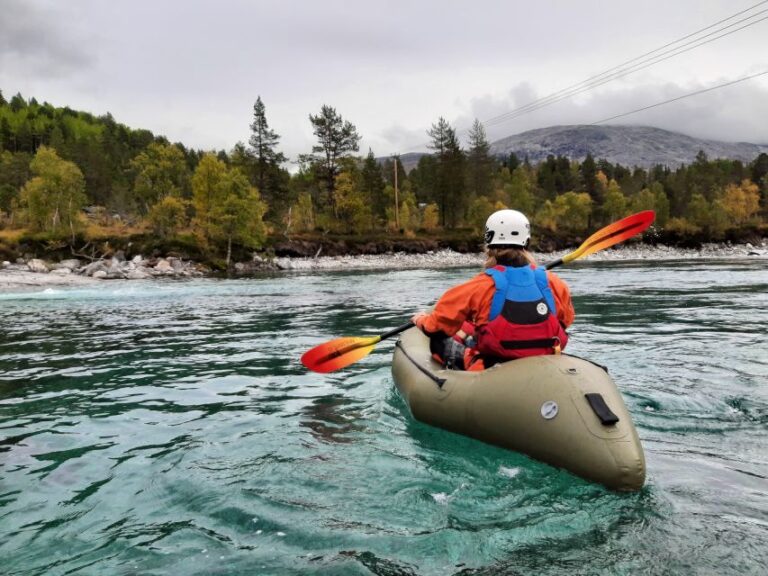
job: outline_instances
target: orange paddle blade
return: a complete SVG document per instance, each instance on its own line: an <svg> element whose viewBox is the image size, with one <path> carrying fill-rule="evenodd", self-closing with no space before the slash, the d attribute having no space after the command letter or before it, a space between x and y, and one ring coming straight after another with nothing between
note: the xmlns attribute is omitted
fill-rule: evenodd
<svg viewBox="0 0 768 576"><path fill-rule="evenodd" d="M379 335L374 337L347 337L336 339L314 347L302 355L301 361L304 366L310 370L322 373L333 372L356 362L369 354L381 339Z"/></svg>
<svg viewBox="0 0 768 576"><path fill-rule="evenodd" d="M592 235L575 251L563 257L562 259L564 263L589 255L624 241L647 229L653 223L655 216L655 212L651 210L647 210L635 214L622 219L603 228Z"/></svg>

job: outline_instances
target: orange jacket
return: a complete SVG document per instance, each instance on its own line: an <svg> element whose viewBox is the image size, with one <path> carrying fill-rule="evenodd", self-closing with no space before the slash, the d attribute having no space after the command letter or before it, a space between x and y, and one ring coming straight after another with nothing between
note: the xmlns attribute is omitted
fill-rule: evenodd
<svg viewBox="0 0 768 576"><path fill-rule="evenodd" d="M483 272L468 281L446 291L436 304L432 312L419 322L419 327L426 332L431 333L441 331L450 336L454 335L466 320L478 327L488 323L491 304L495 291L495 285L491 276ZM575 313L571 300L570 291L566 283L552 272L547 272L549 284L555 299L558 320L567 328L574 322Z"/></svg>

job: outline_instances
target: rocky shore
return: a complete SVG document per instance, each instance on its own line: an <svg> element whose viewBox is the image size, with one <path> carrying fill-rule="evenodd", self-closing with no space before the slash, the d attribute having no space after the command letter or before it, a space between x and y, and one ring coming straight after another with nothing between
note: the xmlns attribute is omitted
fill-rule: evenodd
<svg viewBox="0 0 768 576"><path fill-rule="evenodd" d="M466 267L480 267L485 259L481 253L461 253L447 250L417 254L397 253L385 255L357 255L311 258L277 258L273 261L280 270L304 271L316 270L321 271L361 269L400 269ZM699 249L689 249L658 245L635 244L623 245L591 255L587 259L592 261L706 259L752 257L768 257L768 241L764 241L758 246L747 244L740 245L722 244L705 244ZM533 253L538 262L547 262L563 256L572 250L564 250L548 253Z"/></svg>
<svg viewBox="0 0 768 576"><path fill-rule="evenodd" d="M119 252L112 258L87 262L77 259L70 259L55 263L37 259L0 262L0 292L32 290L54 286L84 286L110 280L145 280L161 278L191 278L211 275L212 271L203 265L176 257L156 258L144 258L138 255L127 261ZM236 263L232 270L237 275L247 275L267 271L318 271L480 267L484 261L481 253L460 253L448 249L419 253L368 254L318 257L280 257L269 259L255 254L250 261ZM757 244L706 244L698 249L686 249L662 245L630 244L599 252L588 257L592 261L666 260L736 258L768 258L768 240ZM538 262L546 262L560 257L569 251L560 251L549 253L533 253Z"/></svg>
<svg viewBox="0 0 768 576"><path fill-rule="evenodd" d="M86 263L79 259L69 259L54 263L35 258L29 260L19 259L14 262L4 261L0 263L0 291L7 291L17 289L57 286L75 286L92 284L104 280L141 280L162 277L176 277L180 278L199 277L206 275L210 270L196 263L173 257L144 259L141 255L127 261L120 253L111 258L96 260Z"/></svg>

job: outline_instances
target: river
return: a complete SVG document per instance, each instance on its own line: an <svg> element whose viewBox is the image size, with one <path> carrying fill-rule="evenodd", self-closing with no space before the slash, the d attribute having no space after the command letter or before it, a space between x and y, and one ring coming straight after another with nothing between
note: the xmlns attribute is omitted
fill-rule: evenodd
<svg viewBox="0 0 768 576"><path fill-rule="evenodd" d="M768 264L764 258L731 260L579 263L558 272L572 287L577 315L568 351L608 366L634 419L646 453L648 476L646 487L636 494L619 494L523 456L417 423L396 391L390 373L392 342L382 342L369 357L342 371L326 375L308 373L297 360L303 351L333 337L381 333L433 302L444 289L475 273L469 269L275 274L252 279L128 282L0 295L0 556L3 574L381 574L761 574L768 562Z"/></svg>

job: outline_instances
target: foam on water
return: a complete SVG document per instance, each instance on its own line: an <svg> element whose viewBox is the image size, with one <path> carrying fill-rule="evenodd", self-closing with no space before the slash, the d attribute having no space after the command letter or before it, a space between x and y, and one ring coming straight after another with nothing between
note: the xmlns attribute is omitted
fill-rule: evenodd
<svg viewBox="0 0 768 576"><path fill-rule="evenodd" d="M508 478L515 478L520 474L521 470L519 467L509 468L511 467L499 466L499 474Z"/></svg>

